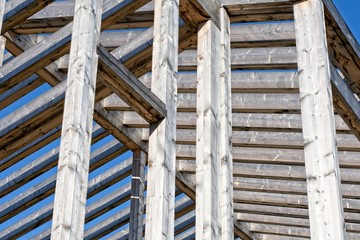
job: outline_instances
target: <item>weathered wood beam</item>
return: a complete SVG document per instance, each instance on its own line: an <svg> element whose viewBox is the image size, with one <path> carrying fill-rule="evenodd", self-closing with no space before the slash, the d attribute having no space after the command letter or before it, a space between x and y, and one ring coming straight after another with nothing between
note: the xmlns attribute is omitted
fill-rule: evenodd
<svg viewBox="0 0 360 240"><path fill-rule="evenodd" d="M280 216L289 217L297 219L308 219L308 209L300 208L288 207L274 206L270 206L258 204L235 203L234 204L234 208L235 212L243 213L256 214L264 214L274 216ZM359 223L359 217L358 213L351 212L347 212L345 215L345 220L346 222L350 222Z"/></svg>
<svg viewBox="0 0 360 240"><path fill-rule="evenodd" d="M284 113L247 113L235 112L232 114L233 130L252 130L256 131L258 130L280 132L301 132L302 127L301 116L300 114ZM123 122L126 127L136 128L147 128L149 125L144 119L134 112L130 111L122 111ZM177 117L177 128L182 129L195 128L196 122L196 113L192 112L178 112ZM337 133L351 133L349 128L339 115L335 115L335 124Z"/></svg>
<svg viewBox="0 0 360 240"><path fill-rule="evenodd" d="M302 149L285 149L280 146L278 148L274 148L258 147L255 144L253 147L244 145L242 146L236 146L232 148L233 156L233 160L237 162L267 164L280 164L297 165L304 166L304 154ZM360 156L360 152L343 151L339 151L339 156L340 166L344 168L350 168L359 169L360 165L357 160ZM195 160L196 155L195 151L196 151L195 145L191 145L177 144L177 157L179 160L184 159ZM273 141L277 141L277 139L274 135Z"/></svg>
<svg viewBox="0 0 360 240"><path fill-rule="evenodd" d="M314 239L336 239L340 240L345 238L344 219L341 190L340 192L340 175L334 122L333 101L331 91L331 85L330 66L326 39L324 10L321 0L310 0L305 2L299 3L294 5L295 24L299 74L300 98L302 114L305 161L308 193L310 222L311 226L311 237Z"/></svg>
<svg viewBox="0 0 360 240"><path fill-rule="evenodd" d="M253 223L268 224L280 226L301 227L309 227L310 225L309 219L304 219L287 217L283 216L276 216L260 214L238 213L237 212L236 217L236 218L243 222L249 223ZM359 231L359 227L360 225L355 223L345 223L347 232L357 232Z"/></svg>
<svg viewBox="0 0 360 240"><path fill-rule="evenodd" d="M4 178L5 179L0 180L0 191L1 189L0 197L1 197L20 187L53 167L57 164L59 149L54 147L51 151L36 159L22 168ZM90 166L90 170L92 170L96 167L100 166L107 162L109 158L114 157L113 155L107 156L107 152L114 153L114 149L117 149L116 154L120 154L126 151L127 149L125 146L117 141L112 141L99 149L95 152L101 152L105 157L102 161L97 163ZM92 144L98 141L106 135L103 134L104 130L97 125L93 131L92 140Z"/></svg>
<svg viewBox="0 0 360 240"><path fill-rule="evenodd" d="M148 148L147 144L142 141L142 134L141 129L130 129L124 126L122 122L122 117L120 112L114 111L108 111L104 109L101 103L97 103L95 106L94 118L100 126L102 126L107 132L111 134L131 150L136 150L141 149L146 152L148 152Z"/></svg>
<svg viewBox="0 0 360 240"><path fill-rule="evenodd" d="M267 113L299 113L300 111L299 94L289 94L269 93L232 93L232 112ZM177 108L179 112L185 111L188 112L196 112L196 93L178 93L178 104ZM117 97L112 96L104 101L104 109L116 111L132 110L129 106Z"/></svg>
<svg viewBox="0 0 360 240"><path fill-rule="evenodd" d="M211 19L218 28L222 27L221 26L221 22L220 13L221 1L217 0L182 0L180 3L180 11L183 18L185 22L189 24L193 27L197 27L201 23Z"/></svg>
<svg viewBox="0 0 360 240"><path fill-rule="evenodd" d="M242 223L238 221L235 218L234 223L234 233L238 236L242 238L240 239L249 240L261 240L261 237L259 236L255 233L250 230L249 229L249 228Z"/></svg>
<svg viewBox="0 0 360 240"><path fill-rule="evenodd" d="M219 105L224 103L219 102L218 96L220 77L219 54L221 31L210 19L199 29L198 35L197 66L197 88L196 111L197 115L196 126L196 196L196 239L222 239L222 234L221 230L222 218L220 207L221 163L218 153L218 145L221 140L217 129L219 125ZM227 71L224 65L223 71Z"/></svg>
<svg viewBox="0 0 360 240"><path fill-rule="evenodd" d="M138 150L133 153L132 175L131 190L130 217L129 226L129 239L133 240L142 239L144 227L143 222L143 218L145 202L144 196L145 182L145 169L147 157L145 152Z"/></svg>
<svg viewBox="0 0 360 240"><path fill-rule="evenodd" d="M154 35L152 69L153 77L151 89L165 104L167 113L166 118L150 127L152 132L149 141L148 170L147 209L145 235L145 239L161 239L165 236L171 239L174 235L175 195L175 163L176 159L175 152L176 126L176 97L177 83L176 77L178 56L179 4L179 0L155 0Z"/></svg>
<svg viewBox="0 0 360 240"><path fill-rule="evenodd" d="M295 1L289 0L252 0L226 0L222 2L223 6L225 7L230 16L231 22L257 22L266 21L289 20L293 20L293 12L292 8Z"/></svg>
<svg viewBox="0 0 360 240"><path fill-rule="evenodd" d="M330 67L331 75L331 80L332 84L333 96L334 106L336 110L342 117L357 138L360 140L360 107L359 102L350 88L345 79L341 77L335 68L332 66Z"/></svg>
<svg viewBox="0 0 360 240"><path fill-rule="evenodd" d="M0 232L0 237L3 238L6 236L8 238L15 238L23 235L40 225L50 220L53 212L53 203L50 203L37 211L22 219L18 222ZM89 181L88 192L88 197L91 197L105 188L126 177L131 173L131 166L132 158L125 160L119 164L108 170L102 174L94 178ZM89 206L88 210L90 210L99 202L96 202ZM106 204L106 200L102 203ZM91 219L91 213L90 216Z"/></svg>
<svg viewBox="0 0 360 240"><path fill-rule="evenodd" d="M1 34L2 34L10 30L10 29L26 20L26 19L32 15L45 7L54 1L55 0L8 0L6 3L5 8L5 12L3 26L1 29Z"/></svg>
<svg viewBox="0 0 360 240"><path fill-rule="evenodd" d="M68 0L66 1L56 1L49 5L45 8L32 16L22 23L12 29L18 34L26 34L49 33L57 31L58 29L71 22L73 18L74 12L74 1ZM117 19L115 18L111 21L115 21L106 27L106 29L133 28L143 28L151 26L153 23L153 7L151 3L144 6L144 4L149 2L150 0L145 1L145 3L141 1L132 1L131 4L135 4L133 8L128 8L127 11L132 11L125 17L127 18L121 16ZM107 1L104 3L111 4L111 1Z"/></svg>
<svg viewBox="0 0 360 240"><path fill-rule="evenodd" d="M61 239L83 239L84 231L84 225L86 206L86 198L88 182L92 126L95 96L98 59L96 51L100 35L100 30L102 10L102 0L98 1L84 0L76 0L75 5L73 27L70 52L69 69L67 80L67 88L65 97L62 130L55 195L51 237L52 240Z"/></svg>
<svg viewBox="0 0 360 240"><path fill-rule="evenodd" d="M233 70L252 69L296 69L296 51L295 47L276 47L272 48L240 48L232 49L231 54L231 66ZM196 50L187 50L179 54L179 58L178 62L180 70L195 70L197 62L196 61L197 56L196 54ZM66 57L59 62L59 69L66 70L68 66L68 61Z"/></svg>
<svg viewBox="0 0 360 240"><path fill-rule="evenodd" d="M297 195L293 194L283 194L267 193L263 192L259 193L258 192L238 191L234 191L234 202L242 203L255 204L260 204L272 206L281 206L288 207L303 208L307 208L308 205L308 201L306 196ZM357 199L344 199L342 200L345 207L345 212L357 211L360 205L360 201ZM311 218L310 221L311 224Z"/></svg>
<svg viewBox="0 0 360 240"><path fill-rule="evenodd" d="M360 95L360 74L358 70L360 66L360 46L356 39L341 16L339 12L332 1L326 0L322 0L325 8L325 12L327 40L328 47L331 59L336 63L336 67L340 69L347 79L351 88L356 94Z"/></svg>
<svg viewBox="0 0 360 240"><path fill-rule="evenodd" d="M268 192L288 194L293 194L306 195L306 181L293 181L285 180L267 179L253 178L235 177L234 180L234 189L239 190L251 191L258 192ZM343 183L341 186L341 190L343 194L343 197L348 198L358 199L360 196L359 190L360 186L356 184L351 184Z"/></svg>
<svg viewBox="0 0 360 240"><path fill-rule="evenodd" d="M111 193L95 202L88 206L87 206L85 222L88 222L105 213L110 209L118 206L129 200L131 191L131 184L129 183ZM51 230L50 228L49 228L32 237L32 239L41 240L48 239L50 238Z"/></svg>
<svg viewBox="0 0 360 240"><path fill-rule="evenodd" d="M253 163L241 163L235 162L233 165L233 173L234 177L250 177L265 178L283 180L296 180L303 181L306 179L305 172L305 167L301 166L287 165L269 164ZM344 168L341 169L342 179L341 179L343 183L352 184L359 184L360 179L357 175L360 171L359 169L348 169ZM186 173L195 173L195 162L192 160L178 160L177 170Z"/></svg>
<svg viewBox="0 0 360 240"><path fill-rule="evenodd" d="M225 9L221 7L220 12L220 22L221 26L220 30L219 63L219 80L216 98L219 104L218 109L218 152L217 161L220 161L219 191L219 198L221 226L221 240L234 240L234 225L229 223L233 222L233 180L232 167L233 163L232 156L232 145L231 141L232 131L232 117L231 94L231 67L230 58L231 54L230 37L230 22L229 17Z"/></svg>
<svg viewBox="0 0 360 240"><path fill-rule="evenodd" d="M98 47L99 63L99 73L98 75L105 85L107 86L150 123L154 123L162 119L166 116L166 112L164 103L141 82L127 69L120 63L103 47Z"/></svg>
<svg viewBox="0 0 360 240"><path fill-rule="evenodd" d="M71 37L73 24L72 22L51 35L45 40L32 47L17 57L13 59L0 68L0 93L2 93L14 86L21 81L49 64L55 59L60 57L69 51L69 44ZM150 0L128 1L123 0L119 1L106 1L103 7L102 24L102 28L106 28L117 20L116 19L124 17L149 1Z"/></svg>
<svg viewBox="0 0 360 240"><path fill-rule="evenodd" d="M56 175L52 175L40 183L28 189L18 196L6 202L0 206L0 222L3 222L22 211L37 203L54 193L56 180ZM132 160L128 160L127 162L121 163L108 171L104 172L95 179L91 180L88 189L88 198L94 195L111 184L122 179L130 174L131 167L128 163ZM123 153L124 149L121 148L121 144L117 144L115 148L110 145L105 146L106 150L102 149L98 151L93 152L91 156L90 163L92 166L92 171L98 168L105 163ZM94 189L94 180L99 186L96 187L96 192Z"/></svg>
<svg viewBox="0 0 360 240"><path fill-rule="evenodd" d="M309 228L301 227L296 227L280 226L268 224L251 223L247 224L251 230L251 231L258 233L265 233L275 235L285 236L294 237L310 237L310 230Z"/></svg>

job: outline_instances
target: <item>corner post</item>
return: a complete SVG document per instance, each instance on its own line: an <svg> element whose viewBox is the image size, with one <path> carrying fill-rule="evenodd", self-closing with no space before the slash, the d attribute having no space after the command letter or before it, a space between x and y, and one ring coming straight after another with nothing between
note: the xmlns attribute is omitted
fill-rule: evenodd
<svg viewBox="0 0 360 240"><path fill-rule="evenodd" d="M326 40L325 21L323 4L321 0L308 0L294 5L296 39L298 62L302 124L304 142L305 164L306 170L311 239L324 240L344 240L345 229L342 200L342 195L340 189L340 177L334 118L333 102L330 77L330 66Z"/></svg>
<svg viewBox="0 0 360 240"><path fill-rule="evenodd" d="M96 51L100 35L100 31L102 8L102 0L76 0L75 6L72 37L70 53L69 68L66 91L64 109L58 168L52 226L51 237L52 240L68 240L83 239L87 192L92 128L95 94L98 57Z"/></svg>
<svg viewBox="0 0 360 240"><path fill-rule="evenodd" d="M196 134L196 239L208 239L210 240L221 239L221 227L220 196L219 192L221 187L220 178L221 166L219 156L219 146L220 142L219 135L219 101L218 97L220 77L220 66L219 62L220 58L220 39L221 31L212 20L207 20L199 29L198 35L197 74L197 111Z"/></svg>
<svg viewBox="0 0 360 240"><path fill-rule="evenodd" d="M175 194L176 146L176 114L177 108L176 104L177 86L178 52L179 12L179 0L155 0L154 5L154 36L152 66L152 77L151 90L166 104L166 117L158 122L150 125L148 164L148 176L146 208L146 218L145 239L149 240L174 239Z"/></svg>

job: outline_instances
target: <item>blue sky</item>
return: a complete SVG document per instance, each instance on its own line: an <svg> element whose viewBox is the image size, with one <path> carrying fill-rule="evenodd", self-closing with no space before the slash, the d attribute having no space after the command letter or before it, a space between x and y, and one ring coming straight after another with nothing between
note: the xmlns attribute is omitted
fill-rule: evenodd
<svg viewBox="0 0 360 240"><path fill-rule="evenodd" d="M360 15L359 17L360 1L358 0L334 0L334 2L338 8L342 16L345 20L357 40L360 41ZM1 118L20 106L25 102L28 101L43 92L50 88L48 85L43 85L16 104L15 104L10 107L0 111L0 118ZM59 146L59 140L57 140L42 149L35 154L20 162L15 168L21 167L29 161L38 157L55 147ZM128 153L123 156L118 158L91 174L91 177L110 168L124 159L130 156L130 153ZM129 178L127 178L92 199L88 202L93 202L111 191L129 181ZM19 215L21 218L25 216L34 210L47 203L51 202L53 198L49 197L41 203L36 205L28 210ZM41 176L44 178L39 178L30 184L31 185L41 182L45 178L57 172L55 168ZM16 191L12 194L2 199L1 200L0 204L5 201L16 195L29 186L25 185L24 187ZM0 227L0 231L7 226L19 220L20 219L15 217ZM108 137L102 141L92 147L93 150L105 143L113 139L112 137ZM33 236L36 231L35 231L19 239L29 239L29 237ZM105 218L115 211L123 208L124 205L103 216ZM42 229L43 230L50 226L50 223L49 223L42 226L38 231ZM7 175L7 171L0 173L0 179ZM87 227L91 226L97 222L88 223ZM8 170L10 172L14 170L14 168Z"/></svg>
<svg viewBox="0 0 360 240"><path fill-rule="evenodd" d="M336 0L332 1L334 2L345 21L354 35L358 41L359 43L360 41L360 11L359 13L360 5L360 1L358 0Z"/></svg>

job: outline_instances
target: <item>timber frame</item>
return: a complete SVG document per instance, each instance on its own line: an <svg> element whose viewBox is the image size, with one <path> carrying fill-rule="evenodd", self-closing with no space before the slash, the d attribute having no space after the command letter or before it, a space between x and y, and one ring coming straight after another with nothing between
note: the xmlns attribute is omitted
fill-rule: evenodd
<svg viewBox="0 0 360 240"><path fill-rule="evenodd" d="M0 0L0 239L146 239L297 240L304 239L325 240L360 239L360 47L331 0L12 0Z"/></svg>

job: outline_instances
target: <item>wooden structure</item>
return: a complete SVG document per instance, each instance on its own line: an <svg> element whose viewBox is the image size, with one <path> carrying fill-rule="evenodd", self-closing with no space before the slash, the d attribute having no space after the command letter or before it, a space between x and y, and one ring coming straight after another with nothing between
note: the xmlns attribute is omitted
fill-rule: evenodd
<svg viewBox="0 0 360 240"><path fill-rule="evenodd" d="M1 48L0 91L0 239L142 239L204 239L285 240L310 239L323 240L360 239L360 47L330 0L64 0L0 0Z"/></svg>

